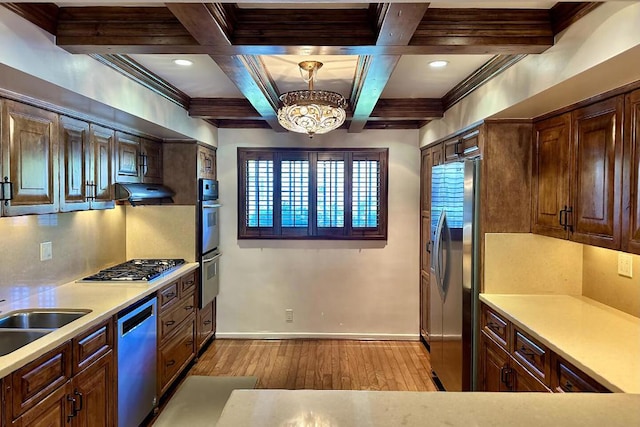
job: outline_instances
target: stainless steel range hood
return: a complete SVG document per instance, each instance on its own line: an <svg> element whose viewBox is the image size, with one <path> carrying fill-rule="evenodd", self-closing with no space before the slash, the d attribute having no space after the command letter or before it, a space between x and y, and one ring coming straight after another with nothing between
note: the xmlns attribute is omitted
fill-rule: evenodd
<svg viewBox="0 0 640 427"><path fill-rule="evenodd" d="M132 206L143 205L173 203L172 197L175 195L174 191L164 185L154 184L128 183L115 183L115 199L119 201L128 201Z"/></svg>

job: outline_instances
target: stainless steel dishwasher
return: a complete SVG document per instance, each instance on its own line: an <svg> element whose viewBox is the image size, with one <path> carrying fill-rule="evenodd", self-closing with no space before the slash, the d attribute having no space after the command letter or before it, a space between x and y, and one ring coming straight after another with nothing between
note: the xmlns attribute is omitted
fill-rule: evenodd
<svg viewBox="0 0 640 427"><path fill-rule="evenodd" d="M119 314L117 323L118 329L117 349L118 357L117 369L118 373L118 427L138 427L157 404L156 386L157 320L157 300L155 296L138 303Z"/></svg>

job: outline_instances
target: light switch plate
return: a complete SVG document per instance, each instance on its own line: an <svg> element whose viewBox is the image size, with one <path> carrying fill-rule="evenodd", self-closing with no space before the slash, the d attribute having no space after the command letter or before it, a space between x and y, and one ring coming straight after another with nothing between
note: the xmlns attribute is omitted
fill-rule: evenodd
<svg viewBox="0 0 640 427"><path fill-rule="evenodd" d="M631 255L623 253L618 253L618 275L627 277L632 278L632 269L633 259Z"/></svg>
<svg viewBox="0 0 640 427"><path fill-rule="evenodd" d="M40 260L42 261L51 260L52 258L52 242L44 242L40 244Z"/></svg>

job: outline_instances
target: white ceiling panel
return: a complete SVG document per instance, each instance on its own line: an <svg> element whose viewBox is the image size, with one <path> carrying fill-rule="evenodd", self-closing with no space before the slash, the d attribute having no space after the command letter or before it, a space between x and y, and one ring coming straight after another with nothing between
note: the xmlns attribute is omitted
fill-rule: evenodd
<svg viewBox="0 0 640 427"><path fill-rule="evenodd" d="M443 96L458 83L469 75L493 57L493 55L403 55L400 60L383 91L381 98L439 98ZM430 67L429 63L436 60L448 60L448 66L441 68Z"/></svg>
<svg viewBox="0 0 640 427"><path fill-rule="evenodd" d="M215 62L207 55L156 55L147 54L143 55L128 55L133 59L155 74L173 85L191 97L210 97L243 98L242 94ZM174 59L186 59L192 61L193 65L187 67L174 64Z"/></svg>

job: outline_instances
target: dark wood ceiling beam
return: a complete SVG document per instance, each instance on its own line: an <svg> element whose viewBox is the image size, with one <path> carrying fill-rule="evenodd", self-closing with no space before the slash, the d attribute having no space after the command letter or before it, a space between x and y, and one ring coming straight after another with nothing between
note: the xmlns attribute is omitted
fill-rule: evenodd
<svg viewBox="0 0 640 427"><path fill-rule="evenodd" d="M444 111L441 99L426 98L412 99L383 99L378 99L378 101L370 116L369 120L420 120L440 118L443 117Z"/></svg>
<svg viewBox="0 0 640 427"><path fill-rule="evenodd" d="M246 98L250 104L269 125L276 131L283 131L277 120L278 98L279 94L275 84L258 56L244 55L209 55L234 83ZM236 24L229 10L222 5L189 3L182 4L169 4L168 8L199 44L204 45L231 46L230 32Z"/></svg>
<svg viewBox="0 0 640 427"><path fill-rule="evenodd" d="M2 3L1 5L53 35L56 35L58 20L58 16L59 10L58 6L52 3Z"/></svg>
<svg viewBox="0 0 640 427"><path fill-rule="evenodd" d="M410 46L427 46L434 45L442 47L447 46L500 46L504 49L501 53L541 53L553 45L554 40L549 11L544 9L428 9L414 34ZM521 51L519 47L525 47L534 51ZM486 53L495 53L488 49ZM513 51L508 51L509 46Z"/></svg>
<svg viewBox="0 0 640 427"><path fill-rule="evenodd" d="M397 55L360 56L351 95L353 116L349 126L349 132L359 132L363 130L401 56ZM376 42L377 46L401 46L409 43L425 12L428 8L428 3L388 3L375 6L376 27L378 32Z"/></svg>
<svg viewBox="0 0 640 427"><path fill-rule="evenodd" d="M261 120L262 118L248 100L241 98L192 98L190 104L189 113L190 117L219 120Z"/></svg>
<svg viewBox="0 0 640 427"><path fill-rule="evenodd" d="M332 54L355 55L452 54L497 54L540 53L552 45L553 41L548 11L513 11L500 13L493 21L494 10L473 9L472 15L460 13L466 9L429 9L420 22L408 46L402 39L411 33L411 27L404 20L421 16L421 11L396 14L408 8L427 8L427 3L393 3L377 8L385 13L383 22L371 22L370 13L365 9L339 9L335 10L245 9L218 4L175 4L165 7L60 7L56 44L73 53L149 53L160 54L195 53L215 55ZM170 11L174 9L184 22L174 16Z"/></svg>
<svg viewBox="0 0 640 427"><path fill-rule="evenodd" d="M256 56L212 56L211 57L223 71L234 83L254 108L267 123L276 131L283 132L284 130L279 124L277 120L278 98L279 94L275 84L266 70L261 60Z"/></svg>
<svg viewBox="0 0 640 427"><path fill-rule="evenodd" d="M603 4L602 2L558 2L550 10L551 23L554 35L556 35L577 21L596 8Z"/></svg>

